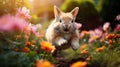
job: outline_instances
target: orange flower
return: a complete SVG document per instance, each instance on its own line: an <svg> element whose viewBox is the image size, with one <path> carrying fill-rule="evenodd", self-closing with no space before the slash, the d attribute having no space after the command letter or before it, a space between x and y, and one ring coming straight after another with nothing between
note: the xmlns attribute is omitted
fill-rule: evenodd
<svg viewBox="0 0 120 67"><path fill-rule="evenodd" d="M35 40L32 40L31 43L35 43Z"/></svg>
<svg viewBox="0 0 120 67"><path fill-rule="evenodd" d="M28 35L31 35L31 28L28 26L27 25L24 29L24 33Z"/></svg>
<svg viewBox="0 0 120 67"><path fill-rule="evenodd" d="M111 39L115 37L115 34L108 34L106 37L106 39Z"/></svg>
<svg viewBox="0 0 120 67"><path fill-rule="evenodd" d="M113 44L113 40L110 39L109 42L109 44Z"/></svg>
<svg viewBox="0 0 120 67"><path fill-rule="evenodd" d="M21 36L22 35L16 35L16 39L19 39Z"/></svg>
<svg viewBox="0 0 120 67"><path fill-rule="evenodd" d="M85 30L81 32L85 35L89 34L89 32Z"/></svg>
<svg viewBox="0 0 120 67"><path fill-rule="evenodd" d="M87 61L91 60L91 57L90 56L86 58Z"/></svg>
<svg viewBox="0 0 120 67"><path fill-rule="evenodd" d="M55 47L50 43L46 41L42 41L41 43L40 41L41 47L41 49L45 50L47 52L51 52L55 50Z"/></svg>
<svg viewBox="0 0 120 67"><path fill-rule="evenodd" d="M96 51L99 52L103 51L103 50L107 48L104 46L101 47L97 48Z"/></svg>
<svg viewBox="0 0 120 67"><path fill-rule="evenodd" d="M24 35L24 37L27 41L29 38L29 36L28 35Z"/></svg>
<svg viewBox="0 0 120 67"><path fill-rule="evenodd" d="M40 34L35 36L38 38L41 38L45 35Z"/></svg>
<svg viewBox="0 0 120 67"><path fill-rule="evenodd" d="M77 62L72 64L70 67L86 67L87 66L87 62L83 61L85 62L81 61L79 61Z"/></svg>
<svg viewBox="0 0 120 67"><path fill-rule="evenodd" d="M34 45L30 42L26 42L26 46L34 47Z"/></svg>
<svg viewBox="0 0 120 67"><path fill-rule="evenodd" d="M26 46L31 46L31 43L30 42L26 42Z"/></svg>
<svg viewBox="0 0 120 67"><path fill-rule="evenodd" d="M83 38L84 36L89 34L89 32L84 30L84 32L83 30L80 34L80 38Z"/></svg>
<svg viewBox="0 0 120 67"><path fill-rule="evenodd" d="M81 54L87 54L89 52L87 50L83 50L82 49Z"/></svg>
<svg viewBox="0 0 120 67"><path fill-rule="evenodd" d="M54 65L49 62L50 61L44 60L46 61L37 60L37 62L36 67L54 67Z"/></svg>
<svg viewBox="0 0 120 67"><path fill-rule="evenodd" d="M25 47L21 50L24 52L30 52L30 49L27 47Z"/></svg>
<svg viewBox="0 0 120 67"><path fill-rule="evenodd" d="M85 49L86 49L87 45L88 44L83 44L85 45L81 45L80 48L81 51Z"/></svg>
<svg viewBox="0 0 120 67"><path fill-rule="evenodd" d="M40 34L36 35L36 37L40 38L44 37L45 33L44 29L43 31L40 31Z"/></svg>

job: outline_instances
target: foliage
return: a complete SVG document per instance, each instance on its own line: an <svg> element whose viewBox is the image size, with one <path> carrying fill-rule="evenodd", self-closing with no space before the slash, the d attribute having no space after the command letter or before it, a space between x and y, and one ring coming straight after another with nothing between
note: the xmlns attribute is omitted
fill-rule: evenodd
<svg viewBox="0 0 120 67"><path fill-rule="evenodd" d="M10 13L14 14L16 11L18 7L22 7L23 5L23 1L21 0L3 0L5 1L1 0L0 1L0 16L6 14L6 13Z"/></svg>
<svg viewBox="0 0 120 67"><path fill-rule="evenodd" d="M76 18L76 22L80 23L84 24L83 25L82 29L86 30L93 29L97 27L99 27L97 26L102 24L103 23L99 20L100 18L100 17L94 3L92 0L66 0L64 4L62 5L61 9L66 12L72 11L71 10L75 7L79 7L79 12ZM98 22L97 23L97 24L94 23ZM93 26L90 26L91 25Z"/></svg>
<svg viewBox="0 0 120 67"><path fill-rule="evenodd" d="M18 12L14 15L8 14L10 15L5 15L1 16L0 21L0 66L4 66L6 67L10 66L21 67L27 66L28 67L35 67L36 65L36 60L46 60L44 59L51 61L51 62L55 62L54 58L52 56L51 51L54 51L55 50L54 46L51 45L51 43L44 41L44 31L45 30L41 31L41 24L35 24L37 25L29 23L29 19L32 17L29 15L29 9L25 8L27 7L21 7L23 8L19 8Z"/></svg>
<svg viewBox="0 0 120 67"><path fill-rule="evenodd" d="M118 31L118 28L116 33L116 31L111 31L110 29L110 25L107 23L106 22L103 26L103 28L98 28L92 31L93 30L87 31L81 31L80 34L80 47L78 51L76 52L75 52L70 49L69 52L70 52L69 54L65 52L65 54L64 55L67 60L72 60L74 57L74 59L78 58L76 59L82 58L81 62L82 61L87 62L87 66L84 67L119 67L120 65L120 59L119 57L120 53L119 49L120 51L120 35L119 30L120 32L120 26ZM77 66L78 65L77 63L79 62L76 62Z"/></svg>
<svg viewBox="0 0 120 67"><path fill-rule="evenodd" d="M88 30L81 30L80 33L80 41L79 39L80 46L78 50L77 51L73 51L71 48L66 50L62 50L61 55L63 55L62 61L61 58L59 58L53 57L52 52L54 52L55 48L51 43L47 42L44 36L45 32L45 28L47 28L48 23L44 23L44 25L38 24L32 24L31 22L35 23L39 22L36 20L39 19L35 14L30 15L30 10L22 4L24 3L23 0L11 0L11 4L9 0L0 0L0 26L0 66L3 67L9 67L7 66L16 67L61 67L58 65L64 66L66 67L65 64L69 67L69 66L74 67L78 66L87 67L120 67L120 57L119 59L120 53L120 24L116 25L117 26L113 29L115 30L111 30L111 25L113 25L109 22L105 22L105 24L101 27L96 28L92 30L91 29L87 31ZM87 20L90 20L88 21L89 23L91 19L94 19L99 16L97 11L94 6L92 0L91 1L85 0L87 1L77 0L68 0L64 3L68 4L62 6L62 9L66 11L70 11L72 9L76 6L78 6L80 7L80 11L79 13L76 21L78 22L79 20L79 18L84 17L82 18L88 17ZM119 15L114 19L119 22L120 22L120 15ZM77 27L80 28L82 27L80 26L85 26L84 24L80 24L76 23ZM88 9L90 8L91 10ZM92 18L91 16L92 14Z"/></svg>
<svg viewBox="0 0 120 67"><path fill-rule="evenodd" d="M103 20L103 21L107 21L111 22L112 26L112 28L114 28L116 24L120 23L119 22L115 20L114 20L116 16L116 15L120 14L120 9L119 8L120 4L119 3L120 1L116 0L100 0L99 5L98 3L99 7L99 11L101 16Z"/></svg>

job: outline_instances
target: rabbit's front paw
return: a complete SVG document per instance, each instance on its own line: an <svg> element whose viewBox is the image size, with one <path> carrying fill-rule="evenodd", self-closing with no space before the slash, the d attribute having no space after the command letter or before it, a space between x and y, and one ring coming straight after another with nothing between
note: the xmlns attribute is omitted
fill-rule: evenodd
<svg viewBox="0 0 120 67"><path fill-rule="evenodd" d="M67 43L67 40L63 39L60 39L58 42L58 46L62 46L60 45Z"/></svg>
<svg viewBox="0 0 120 67"><path fill-rule="evenodd" d="M79 47L79 42L75 41L76 42L72 42L71 47L72 45L73 50L77 50Z"/></svg>

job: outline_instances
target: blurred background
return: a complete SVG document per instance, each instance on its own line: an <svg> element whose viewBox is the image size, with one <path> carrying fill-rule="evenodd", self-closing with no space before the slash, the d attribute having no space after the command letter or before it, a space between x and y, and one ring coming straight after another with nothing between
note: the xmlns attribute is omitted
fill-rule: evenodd
<svg viewBox="0 0 120 67"><path fill-rule="evenodd" d="M54 19L54 15L53 8L54 5L58 6L62 11L67 12L71 11L74 7L80 7L79 12L77 16L76 21L77 22L82 24L82 28L80 29L84 30L88 30L93 29L99 26L101 26L106 22L110 22L112 27L112 30L119 22L115 19L118 14L120 14L120 0L0 0L0 16L1 16L5 14L13 14L13 16L16 12L19 6L20 7L26 6L29 10L30 8L30 13L32 17L31 20L30 18L31 23L35 23L35 24L39 23L43 24L41 23L48 23L52 20Z"/></svg>

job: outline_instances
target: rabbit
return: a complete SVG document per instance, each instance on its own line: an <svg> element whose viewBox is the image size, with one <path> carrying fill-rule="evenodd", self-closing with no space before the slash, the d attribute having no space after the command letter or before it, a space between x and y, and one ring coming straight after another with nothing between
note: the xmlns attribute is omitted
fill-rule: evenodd
<svg viewBox="0 0 120 67"><path fill-rule="evenodd" d="M67 13L61 11L58 7L54 6L54 14L55 18L49 26L47 30L46 29L46 34L45 34L47 41L53 44L56 48L56 50L62 50L66 49L70 47L72 47L73 50L77 50L79 47L79 31L76 24L75 23L75 19L78 13L79 7L75 7L71 12L67 12Z"/></svg>

